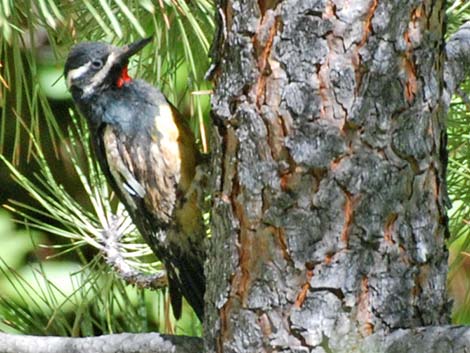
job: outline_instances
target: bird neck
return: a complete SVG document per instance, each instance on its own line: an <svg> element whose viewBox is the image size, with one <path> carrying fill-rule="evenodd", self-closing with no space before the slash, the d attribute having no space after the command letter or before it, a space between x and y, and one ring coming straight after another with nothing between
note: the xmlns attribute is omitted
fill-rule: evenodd
<svg viewBox="0 0 470 353"><path fill-rule="evenodd" d="M127 65L126 65L122 68L121 73L116 82L116 86L119 88L121 88L126 84L132 81L132 79L129 75L128 73L128 69Z"/></svg>

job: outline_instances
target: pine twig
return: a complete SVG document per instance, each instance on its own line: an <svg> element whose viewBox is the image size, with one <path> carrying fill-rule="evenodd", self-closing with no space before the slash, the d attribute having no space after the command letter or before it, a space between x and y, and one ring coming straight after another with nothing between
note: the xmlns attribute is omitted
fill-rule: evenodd
<svg viewBox="0 0 470 353"><path fill-rule="evenodd" d="M107 262L125 282L136 286L140 288L151 289L159 289L166 288L168 284L166 271L162 270L152 274L143 273L130 266L126 260L121 249L120 241L124 235L120 230L120 220L116 217L111 223L109 228L103 230L101 239L100 239L103 244L101 249Z"/></svg>

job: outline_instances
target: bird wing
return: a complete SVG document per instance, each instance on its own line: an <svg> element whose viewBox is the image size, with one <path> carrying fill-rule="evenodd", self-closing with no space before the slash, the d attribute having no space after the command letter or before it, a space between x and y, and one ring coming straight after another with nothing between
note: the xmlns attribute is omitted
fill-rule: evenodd
<svg viewBox="0 0 470 353"><path fill-rule="evenodd" d="M136 198L142 200L146 211L150 213L161 223L170 222L178 197L183 196L193 179L197 152L192 135L180 127L177 123L176 110L166 102L153 109L154 115L152 123L132 133L115 124L106 124L101 128L102 151L106 161L110 176L118 188L125 202L133 209L138 208ZM137 120L141 117L133 117Z"/></svg>
<svg viewBox="0 0 470 353"><path fill-rule="evenodd" d="M144 198L146 193L145 189L139 181L135 178L131 154L128 150L121 145L119 138L112 126L108 125L104 127L102 136L105 156L109 172L114 180L114 182L120 190L126 201L126 202L131 208L136 209L137 207L133 199L135 197Z"/></svg>

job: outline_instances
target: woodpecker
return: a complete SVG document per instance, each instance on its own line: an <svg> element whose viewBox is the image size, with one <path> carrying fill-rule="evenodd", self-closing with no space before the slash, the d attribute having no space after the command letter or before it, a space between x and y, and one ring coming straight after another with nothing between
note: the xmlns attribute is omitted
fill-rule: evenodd
<svg viewBox="0 0 470 353"><path fill-rule="evenodd" d="M89 127L94 154L108 182L126 208L137 228L154 253L164 264L167 272L171 302L176 319L181 316L183 296L192 307L201 321L203 317L205 282L203 267L205 256L203 242L205 233L202 215L195 193L189 192L198 162L200 158L193 134L186 121L160 91L143 80L132 79L128 73L128 59L148 44L152 38L145 38L120 48L103 42L82 42L72 48L65 63L64 76L74 102Z"/></svg>

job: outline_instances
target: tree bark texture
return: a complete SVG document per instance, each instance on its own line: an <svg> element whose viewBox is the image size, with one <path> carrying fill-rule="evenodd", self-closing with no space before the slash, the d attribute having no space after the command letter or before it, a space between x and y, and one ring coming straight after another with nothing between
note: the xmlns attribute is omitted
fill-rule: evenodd
<svg viewBox="0 0 470 353"><path fill-rule="evenodd" d="M444 55L443 44L444 0L416 0L219 0L222 27L218 50L221 54L213 99L214 141L213 225L208 257L205 335L206 352L277 352L288 348L293 352L349 352L358 347L361 340L372 334L386 334L396 329L449 323L449 305L446 293L447 253L444 244L447 227L445 207L445 143L443 107L441 103Z"/></svg>

